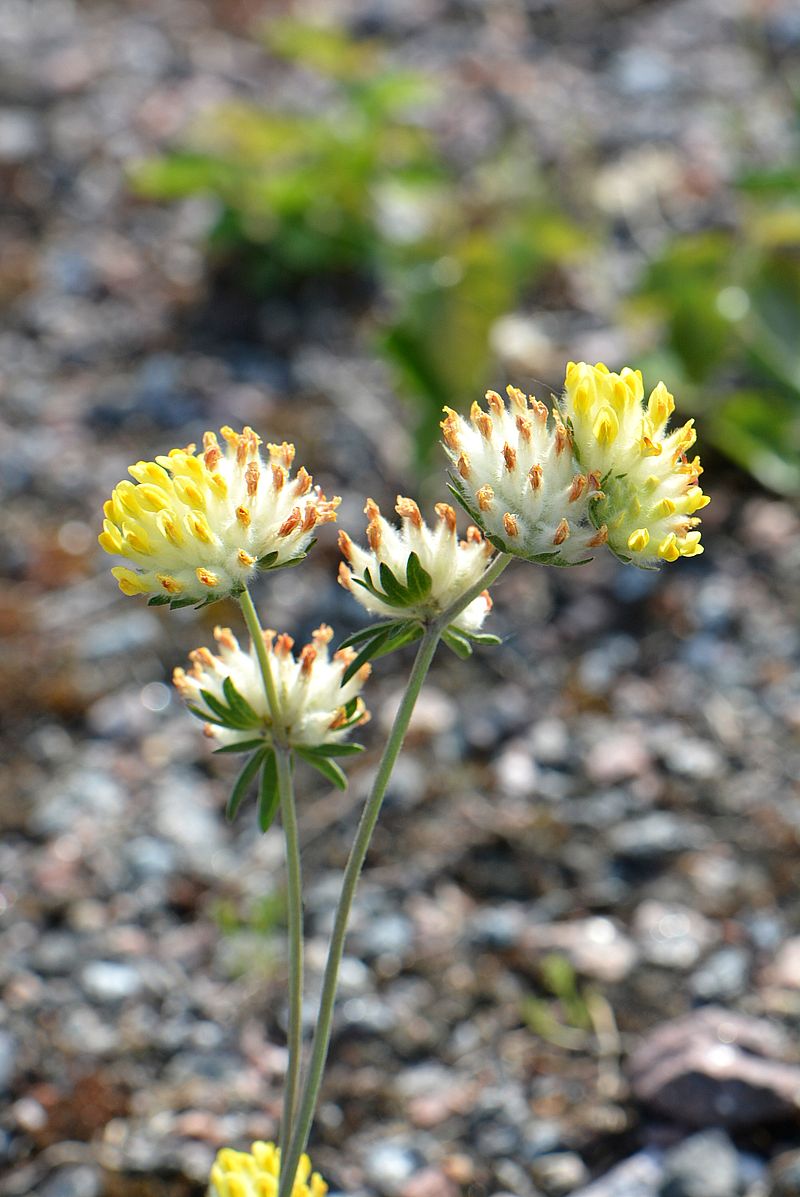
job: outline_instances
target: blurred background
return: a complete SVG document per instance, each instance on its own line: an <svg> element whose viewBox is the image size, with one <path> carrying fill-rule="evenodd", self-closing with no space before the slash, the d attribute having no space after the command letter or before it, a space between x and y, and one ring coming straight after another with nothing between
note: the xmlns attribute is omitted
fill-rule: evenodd
<svg viewBox="0 0 800 1197"><path fill-rule="evenodd" d="M441 657L424 695L369 858L343 972L341 1003L312 1154L334 1191L354 1197L783 1197L800 1194L800 897L800 640L797 623L800 570L800 9L789 0L0 0L0 487L2 491L0 896L0 1195L15 1197L200 1197L215 1149L275 1135L286 1058L281 837L222 817L234 765L210 752L169 688L170 670L236 608L167 614L120 596L96 545L103 501L131 462L199 439L204 429L250 422L266 440L290 439L325 491L344 495L339 523L358 536L366 494L390 508L398 491L432 504L445 496L437 418L511 382L547 399L571 358L642 366L648 387L664 377L683 416L696 416L708 493L703 557L650 574L600 559L576 572L514 566L498 584L493 627L507 642L464 663ZM379 662L366 699L374 715L347 794L329 793L315 774L300 777L312 1018L337 880L408 662L403 655ZM343 637L362 623L360 608L335 583L337 555L331 532L301 569L269 576L258 595L263 620L301 640L323 619Z"/></svg>

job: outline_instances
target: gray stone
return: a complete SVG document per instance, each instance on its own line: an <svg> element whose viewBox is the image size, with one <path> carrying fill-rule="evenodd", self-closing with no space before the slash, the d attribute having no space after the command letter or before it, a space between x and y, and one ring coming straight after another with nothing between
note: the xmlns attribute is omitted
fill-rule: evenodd
<svg viewBox="0 0 800 1197"><path fill-rule="evenodd" d="M23 109L4 108L0 113L0 161L6 163L16 163L34 157L41 148L43 132L40 118L36 113Z"/></svg>
<svg viewBox="0 0 800 1197"><path fill-rule="evenodd" d="M725 947L712 954L690 978L689 987L695 996L704 1001L719 1001L728 1000L738 996L745 990L749 971L749 955L744 949L735 947Z"/></svg>
<svg viewBox="0 0 800 1197"><path fill-rule="evenodd" d="M629 1060L629 1073L634 1096L663 1115L685 1125L700 1127L716 1126L741 1127L796 1117L800 1092L800 1066L789 1062L790 1047L785 1035L769 1021L735 1013L718 1006L706 1006L676 1020L659 1025L648 1034Z"/></svg>
<svg viewBox="0 0 800 1197"><path fill-rule="evenodd" d="M765 983L776 988L795 989L800 989L800 935L788 939L782 945L764 973L763 979Z"/></svg>
<svg viewBox="0 0 800 1197"><path fill-rule="evenodd" d="M424 1165L424 1161L420 1154L404 1139L384 1139L370 1147L364 1159L364 1169L367 1180L379 1188L381 1193L391 1197L398 1196L407 1180Z"/></svg>
<svg viewBox="0 0 800 1197"><path fill-rule="evenodd" d="M574 1152L564 1151L541 1156L531 1164L530 1171L532 1179L547 1197L567 1197L581 1185L585 1185L589 1179L589 1173L581 1157Z"/></svg>
<svg viewBox="0 0 800 1197"><path fill-rule="evenodd" d="M84 967L81 974L81 982L88 995L102 1002L116 1002L135 996L142 988L142 979L137 969L128 964L108 961L94 961Z"/></svg>
<svg viewBox="0 0 800 1197"><path fill-rule="evenodd" d="M528 954L537 955L555 951L564 953L578 973L612 984L619 982L629 974L637 961L638 953L635 944L612 920L599 916L590 918L551 924L531 924L520 938L520 950Z"/></svg>
<svg viewBox="0 0 800 1197"><path fill-rule="evenodd" d="M524 908L520 905L507 903L502 905L487 905L477 911L470 917L468 934L471 943L478 947L500 950L508 949L519 942L527 925L527 919Z"/></svg>
<svg viewBox="0 0 800 1197"><path fill-rule="evenodd" d="M16 1038L8 1031L0 1030L0 1094L8 1093L15 1072L18 1052L18 1044Z"/></svg>
<svg viewBox="0 0 800 1197"><path fill-rule="evenodd" d="M664 1177L658 1197L737 1197L740 1183L740 1172L738 1154L727 1134L723 1130L713 1129L692 1136L667 1153L664 1159Z"/></svg>
<svg viewBox="0 0 800 1197"><path fill-rule="evenodd" d="M795 1149L781 1154L772 1161L769 1170L769 1176L766 1197L800 1197L800 1150Z"/></svg>
<svg viewBox="0 0 800 1197"><path fill-rule="evenodd" d="M662 859L681 852L700 849L708 844L710 837L708 830L700 824L664 811L655 811L640 818L628 820L612 830L609 836L610 845L614 853L621 858L639 862Z"/></svg>
<svg viewBox="0 0 800 1197"><path fill-rule="evenodd" d="M38 1191L40 1197L99 1197L101 1190L101 1183L98 1171L89 1165L77 1165L79 1166L64 1167L48 1178Z"/></svg>
<svg viewBox="0 0 800 1197"><path fill-rule="evenodd" d="M634 915L633 930L644 957L650 962L666 968L683 969L691 968L708 948L714 944L718 937L718 932L714 924L690 908L682 905L649 900L640 904Z"/></svg>
<svg viewBox="0 0 800 1197"><path fill-rule="evenodd" d="M663 1170L660 1154L646 1149L618 1165L609 1172L586 1187L575 1191L571 1197L658 1197Z"/></svg>
<svg viewBox="0 0 800 1197"><path fill-rule="evenodd" d="M400 913L387 913L367 920L351 934L352 949L368 960L386 954L390 954L402 957L408 952L413 942L414 934L413 923Z"/></svg>

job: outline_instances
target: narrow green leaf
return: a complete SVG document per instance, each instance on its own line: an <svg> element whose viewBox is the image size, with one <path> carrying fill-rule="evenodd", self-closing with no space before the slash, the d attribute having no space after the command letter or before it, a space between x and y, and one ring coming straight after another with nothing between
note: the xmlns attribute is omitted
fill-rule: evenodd
<svg viewBox="0 0 800 1197"><path fill-rule="evenodd" d="M280 804L280 794L278 785L277 764L274 751L269 751L264 758L260 781L258 803L258 820L261 831L266 832L274 820Z"/></svg>
<svg viewBox="0 0 800 1197"><path fill-rule="evenodd" d="M284 561L277 565L270 567L272 569L285 569L292 568L302 563L307 558L307 553L304 553L296 557Z"/></svg>
<svg viewBox="0 0 800 1197"><path fill-rule="evenodd" d="M249 739L251 740L239 741L213 750L213 755L222 754L232 754L252 751L264 747L264 739Z"/></svg>
<svg viewBox="0 0 800 1197"><path fill-rule="evenodd" d="M228 593L222 594L210 595L195 605L194 610L201 610L220 601L224 598L228 597Z"/></svg>
<svg viewBox="0 0 800 1197"><path fill-rule="evenodd" d="M194 605L195 599L191 597L187 598L180 598L172 599L170 603L170 610L177 610Z"/></svg>
<svg viewBox="0 0 800 1197"><path fill-rule="evenodd" d="M258 726L262 721L245 698L237 690L230 675L223 680L223 691L230 707L235 717L247 722L252 726Z"/></svg>
<svg viewBox="0 0 800 1197"><path fill-rule="evenodd" d="M170 595L166 594L159 594L149 597L147 606L160 606L168 604L172 601Z"/></svg>
<svg viewBox="0 0 800 1197"><path fill-rule="evenodd" d="M483 528L482 520L476 509L472 506L467 498L465 493L455 480L451 474L452 481L448 485L448 489L458 503L465 511L479 528Z"/></svg>
<svg viewBox="0 0 800 1197"><path fill-rule="evenodd" d="M263 748L253 754L245 764L235 781L226 809L226 817L229 821L233 821L243 800L246 796L254 778L261 764L265 751Z"/></svg>
<svg viewBox="0 0 800 1197"><path fill-rule="evenodd" d="M278 555L278 551L272 551L259 558L256 563L256 568L262 571L269 570L277 559Z"/></svg>
<svg viewBox="0 0 800 1197"><path fill-rule="evenodd" d="M208 707L219 719L223 721L224 725L236 730L250 730L253 726L251 722L243 719L229 707L219 700L210 692L206 690L201 690L201 696Z"/></svg>
<svg viewBox="0 0 800 1197"><path fill-rule="evenodd" d="M187 709L197 717L210 724L221 727L227 727L228 725L220 720L210 715L206 710L191 704L187 704Z"/></svg>
<svg viewBox="0 0 800 1197"><path fill-rule="evenodd" d="M389 624L385 627L366 643L351 663L347 667L342 678L342 685L346 684L358 671L363 665L375 656L382 644L391 636L394 625Z"/></svg>
<svg viewBox="0 0 800 1197"><path fill-rule="evenodd" d="M380 621L360 629L344 640L339 647L342 648L353 647L358 644L372 638L374 634L385 629L390 626L400 626L405 621Z"/></svg>
<svg viewBox="0 0 800 1197"><path fill-rule="evenodd" d="M381 586L392 605L403 607L409 605L415 600L407 588L401 584L387 564L383 561L380 565L379 573Z"/></svg>
<svg viewBox="0 0 800 1197"><path fill-rule="evenodd" d="M443 633L442 639L447 646L461 659L468 659L472 654L472 648L468 640L459 633L450 628Z"/></svg>
<svg viewBox="0 0 800 1197"><path fill-rule="evenodd" d="M330 782L339 789L343 790L347 788L347 778L341 769L333 760L315 755L313 752L309 752L302 748L296 748L297 753L326 778Z"/></svg>
<svg viewBox="0 0 800 1197"><path fill-rule="evenodd" d="M407 587L415 602L421 601L430 594L432 586L432 577L422 566L416 552L409 553L406 570Z"/></svg>
<svg viewBox="0 0 800 1197"><path fill-rule="evenodd" d="M408 621L373 653L372 659L377 659L411 643L421 638L423 631L422 625L416 622Z"/></svg>
<svg viewBox="0 0 800 1197"><path fill-rule="evenodd" d="M363 745L348 742L346 743L339 743L325 744L310 748L304 749L304 752L317 756L324 757L350 756L359 754L366 750Z"/></svg>
<svg viewBox="0 0 800 1197"><path fill-rule="evenodd" d="M495 646L503 644L502 638L492 634L478 633L461 629L456 629L463 635L476 644L484 646Z"/></svg>
<svg viewBox="0 0 800 1197"><path fill-rule="evenodd" d="M554 564L561 554L556 551L531 555L527 559L534 563L547 565Z"/></svg>
<svg viewBox="0 0 800 1197"><path fill-rule="evenodd" d="M387 597L385 593L376 587L369 570L365 570L364 578L359 578L353 575L352 582L364 588L376 598L383 602L387 602Z"/></svg>

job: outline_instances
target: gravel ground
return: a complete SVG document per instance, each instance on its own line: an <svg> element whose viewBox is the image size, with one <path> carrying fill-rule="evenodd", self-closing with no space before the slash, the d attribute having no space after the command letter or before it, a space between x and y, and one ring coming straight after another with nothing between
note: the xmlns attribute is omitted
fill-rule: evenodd
<svg viewBox="0 0 800 1197"><path fill-rule="evenodd" d="M412 476L406 415L347 314L319 295L302 306L248 310L229 296L208 299L202 253L207 204L158 209L130 198L124 165L175 135L198 111L235 91L258 96L272 83L267 62L245 32L260 5L175 0L140 3L0 2L0 177L6 202L0 272L0 486L3 492L0 693L4 770L0 779L0 1149L2 1197L199 1197L216 1148L274 1135L286 1060L280 833L257 836L252 817L228 827L222 813L233 766L208 751L166 684L171 668L236 610L165 615L119 596L94 546L100 504L131 462L230 421L292 439L324 488L345 494L339 523L358 532L364 493L386 501ZM800 899L797 891L800 753L800 522L797 511L711 463L705 557L651 575L600 560L575 572L514 566L498 584L492 626L507 642L464 663L442 657L424 694L369 857L344 967L340 1009L314 1145L315 1165L348 1197L791 1197L799 1192ZM657 244L669 227L693 227L726 204L726 183L743 159L777 162L790 146L787 70L800 44L795 6L727 0L634 4L334 0L325 10L391 38L399 59L446 76L454 98L440 132L454 155L477 155L509 120L526 130L541 159L569 171L590 154L598 187L619 161L643 164L601 279L570 275L570 302L549 317L572 356L615 356L630 344L613 322L615 301L635 261L635 234ZM373 716L346 795L327 792L315 774L300 778L311 1000L319 980L337 879L408 662L403 656L379 663L367 695ZM271 623L301 638L324 617L343 635L360 623L359 609L335 583L335 536L325 533L306 567L269 578L259 597Z"/></svg>

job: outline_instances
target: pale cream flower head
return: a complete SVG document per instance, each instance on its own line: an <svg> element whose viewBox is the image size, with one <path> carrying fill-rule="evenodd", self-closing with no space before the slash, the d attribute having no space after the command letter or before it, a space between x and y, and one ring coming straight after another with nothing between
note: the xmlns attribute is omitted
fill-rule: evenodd
<svg viewBox="0 0 800 1197"><path fill-rule="evenodd" d="M351 649L341 649L330 656L329 647L334 631L322 624L296 657L292 652L294 641L287 635L265 630L264 637L280 710L279 716L286 741L294 748L314 748L341 743L352 728L370 719L359 693L371 667L364 664L343 686L343 675L357 654ZM205 721L205 733L224 747L256 741L272 744L272 720L254 645L244 652L230 629L217 627L214 631L218 656L203 647L191 652L192 668L187 672L179 668L174 671L173 682L193 713Z"/></svg>
<svg viewBox="0 0 800 1197"><path fill-rule="evenodd" d="M593 522L592 509L599 499L599 474L580 470L573 454L570 432L556 409L551 416L545 405L516 388L507 387L508 404L494 391L487 392L488 413L474 402L468 421L448 407L442 425L445 449L454 466L453 485L460 502L483 529L490 541L500 550L539 563L570 566L587 560L606 539L606 528Z"/></svg>
<svg viewBox="0 0 800 1197"><path fill-rule="evenodd" d="M260 438L247 426L242 433L222 427L223 446L213 432L205 432L201 453L192 444L149 462L140 461L128 469L135 482L121 481L104 507L106 519L98 542L108 553L125 557L134 568L116 566L112 571L125 595L150 595L150 602L178 606L211 601L241 592L258 569L270 569L293 563L307 554L316 525L334 520L338 497L328 501L303 467L291 476L295 447L287 443L267 445L268 461L260 455Z"/></svg>
<svg viewBox="0 0 800 1197"><path fill-rule="evenodd" d="M418 505L411 499L398 496L395 510L401 518L399 528L386 520L374 500L368 499L365 509L368 519L366 533L369 549L360 548L343 530L339 536L339 545L346 562L340 563L339 582L370 612L380 616L425 622L437 616L464 595L482 576L493 550L476 527L467 528L466 539L458 540L455 510L447 503L436 504L437 524L431 528L423 521ZM455 618L452 627L467 632L478 632L492 605L488 591L484 591Z"/></svg>
<svg viewBox="0 0 800 1197"><path fill-rule="evenodd" d="M575 453L583 469L599 475L604 494L594 514L607 525L609 547L623 559L644 567L703 553L696 513L710 502L697 483L702 470L699 459L688 460L687 453L697 439L692 419L673 431L666 430L675 406L673 397L660 381L645 402L642 373L626 367L619 374L610 372L604 364L568 363L561 411L573 434Z"/></svg>
<svg viewBox="0 0 800 1197"><path fill-rule="evenodd" d="M251 1152L242 1152L227 1148L220 1150L212 1167L208 1197L277 1197L280 1159L280 1151L273 1143L256 1142L251 1145ZM304 1154L300 1159L292 1192L292 1197L325 1197L329 1188L319 1174L311 1171L311 1164L308 1156Z"/></svg>

